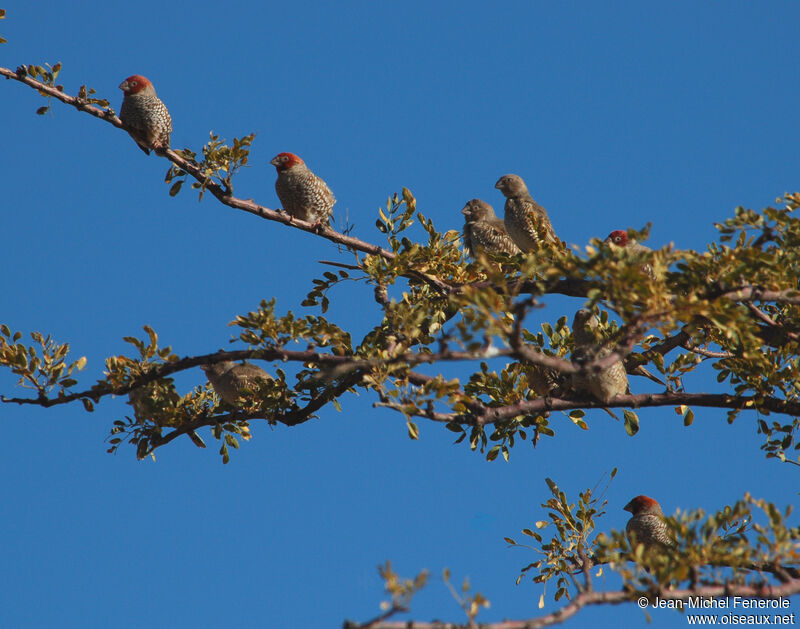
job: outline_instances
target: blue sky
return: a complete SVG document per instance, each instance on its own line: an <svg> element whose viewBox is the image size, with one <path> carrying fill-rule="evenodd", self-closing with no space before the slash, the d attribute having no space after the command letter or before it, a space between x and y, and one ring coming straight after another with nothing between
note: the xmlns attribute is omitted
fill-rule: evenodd
<svg viewBox="0 0 800 629"><path fill-rule="evenodd" d="M477 196L502 209L494 181L507 171L522 174L563 240L582 245L617 228L653 226L649 245L703 248L737 205L760 208L798 187L797 59L789 27L800 19L797 3L689 2L439 3L191 3L138 2L135 12L116 3L5 2L0 66L62 61L61 81L70 94L86 83L120 109L119 82L134 72L149 77L174 117L173 146L200 149L211 130L227 138L257 132L249 166L235 181L237 195L277 208L271 157L284 150L300 154L337 194L336 225L349 221L358 237L377 242L376 208L405 185L440 229L461 229L464 201ZM1 534L0 627L330 627L374 616L383 597L375 566L389 558L405 576L428 567L436 577L414 603L414 619L463 619L437 575L448 566L457 584L465 576L493 602L483 620L536 617L540 587L527 581L513 585L519 569L536 558L502 542L542 518L548 475L573 496L618 466L603 527L623 528L626 500L642 492L657 498L668 513L697 507L713 511L749 492L783 505L797 501L796 468L763 459L751 414L728 426L724 412L700 408L690 429L671 408L641 410L641 432L633 439L602 411L590 413L588 433L554 414L555 439L515 447L510 463L487 463L442 428L420 422L421 440L409 441L402 418L360 397L346 397L342 414L326 408L317 420L293 429L253 424L254 437L222 467L211 438L205 452L183 439L157 452L158 461L136 462L132 450L109 456L103 441L113 420L129 410L122 399L106 400L89 416L79 406L50 409L0 407L4 437ZM84 383L101 377L104 357L131 350L121 339L149 323L180 356L228 348L230 319L275 295L279 309L305 313L299 305L327 258L348 261L327 241L197 198L188 188L171 199L163 182L168 162L140 152L129 137L110 126L54 102L52 115L36 117L42 98L16 82L2 82L0 102L5 176L0 201L4 240L2 321L15 329L45 331L88 358ZM369 329L378 313L369 288L359 284L337 288L328 318L357 331ZM570 627L644 626L644 614L633 606L582 611ZM553 321L581 304L562 297L542 314ZM657 611L650 627L672 627L684 622L669 611ZM713 377L699 375L686 381L692 391L717 390ZM199 369L176 378L182 391L205 381ZM1 392L16 394L10 374L0 373ZM633 392L652 390L637 380Z"/></svg>

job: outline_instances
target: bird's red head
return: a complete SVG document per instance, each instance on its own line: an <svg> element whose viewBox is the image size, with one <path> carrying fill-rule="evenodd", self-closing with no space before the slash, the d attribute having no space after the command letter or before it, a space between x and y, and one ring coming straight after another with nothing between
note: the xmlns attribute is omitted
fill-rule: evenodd
<svg viewBox="0 0 800 629"><path fill-rule="evenodd" d="M140 75L132 75L123 81L118 87L127 95L133 95L138 93L149 86L152 86L151 82L145 77Z"/></svg>
<svg viewBox="0 0 800 629"><path fill-rule="evenodd" d="M638 495L631 500L623 509L630 512L635 516L647 513L655 513L660 514L662 513L660 505L656 500L644 495Z"/></svg>
<svg viewBox="0 0 800 629"><path fill-rule="evenodd" d="M295 166L304 164L303 160L295 154L287 152L282 152L275 156L270 163L275 166L277 171L280 172L287 170Z"/></svg>
<svg viewBox="0 0 800 629"><path fill-rule="evenodd" d="M627 246L628 240L628 233L624 230L613 230L608 236L605 240L605 242L614 244L623 247Z"/></svg>

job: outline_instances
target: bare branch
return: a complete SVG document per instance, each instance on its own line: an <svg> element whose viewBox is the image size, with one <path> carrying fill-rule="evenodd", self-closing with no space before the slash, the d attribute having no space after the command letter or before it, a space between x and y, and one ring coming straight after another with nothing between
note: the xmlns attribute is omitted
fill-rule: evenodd
<svg viewBox="0 0 800 629"><path fill-rule="evenodd" d="M695 346L693 346L688 343L683 343L679 346L691 352L705 357L712 358L730 358L734 356L731 352L717 352L709 350Z"/></svg>

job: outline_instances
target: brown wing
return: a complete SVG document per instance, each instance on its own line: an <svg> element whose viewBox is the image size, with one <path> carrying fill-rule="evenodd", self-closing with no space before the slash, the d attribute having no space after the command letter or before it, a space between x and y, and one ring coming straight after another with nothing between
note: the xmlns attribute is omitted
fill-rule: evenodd
<svg viewBox="0 0 800 629"><path fill-rule="evenodd" d="M536 234L540 242L549 242L556 245L560 244L553 228L546 210L531 198L520 201L524 210L524 214L527 219L527 229L531 235Z"/></svg>
<svg viewBox="0 0 800 629"><path fill-rule="evenodd" d="M495 218L489 220L479 221L465 227L465 231L469 231L468 247L473 256L477 254L477 250L483 250L490 253L503 253L512 254L519 253L519 249L508 234L501 219Z"/></svg>

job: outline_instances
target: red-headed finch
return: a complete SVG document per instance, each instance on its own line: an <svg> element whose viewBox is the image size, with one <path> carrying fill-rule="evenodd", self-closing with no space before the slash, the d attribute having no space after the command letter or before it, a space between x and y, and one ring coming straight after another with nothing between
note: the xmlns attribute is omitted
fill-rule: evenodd
<svg viewBox="0 0 800 629"><path fill-rule="evenodd" d="M159 150L169 148L170 144L170 134L172 130L172 119L164 103L157 97L156 92L152 84L147 78L140 75L133 75L124 80L118 87L124 92L124 96L119 116L127 131L145 153L149 154L151 149Z"/></svg>
<svg viewBox="0 0 800 629"><path fill-rule="evenodd" d="M286 212L293 217L319 226L328 224L336 200L332 192L325 182L308 168L303 160L293 153L283 152L274 157L270 163L276 167L278 176L275 185L277 194Z"/></svg>

